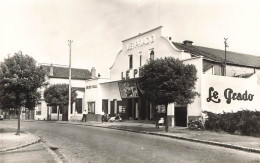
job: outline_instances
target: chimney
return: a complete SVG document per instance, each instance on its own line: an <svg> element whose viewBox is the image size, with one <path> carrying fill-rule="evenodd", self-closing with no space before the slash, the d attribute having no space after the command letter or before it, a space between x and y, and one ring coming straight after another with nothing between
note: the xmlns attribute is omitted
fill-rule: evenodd
<svg viewBox="0 0 260 163"><path fill-rule="evenodd" d="M91 72L91 78L94 78L92 79L96 78L96 71L95 67L92 67Z"/></svg>
<svg viewBox="0 0 260 163"><path fill-rule="evenodd" d="M169 40L171 40L171 37L169 37Z"/></svg>
<svg viewBox="0 0 260 163"><path fill-rule="evenodd" d="M53 65L51 63L50 68L49 76L50 75L51 76L55 75L53 73Z"/></svg>
<svg viewBox="0 0 260 163"><path fill-rule="evenodd" d="M193 41L188 40L184 40L186 41L183 41L183 44L187 46L192 46Z"/></svg>

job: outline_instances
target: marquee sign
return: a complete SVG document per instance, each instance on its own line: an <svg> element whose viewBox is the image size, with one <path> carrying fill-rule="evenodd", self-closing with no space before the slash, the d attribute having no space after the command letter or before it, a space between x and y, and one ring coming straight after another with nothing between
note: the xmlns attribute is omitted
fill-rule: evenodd
<svg viewBox="0 0 260 163"><path fill-rule="evenodd" d="M247 90L244 92L243 93L239 92L234 92L233 89L229 88L225 89L223 93L227 104L229 104L233 101L237 100L238 101L252 101L254 97L254 94L251 94L247 92ZM222 99L219 98L219 92L215 91L213 87L210 87L209 89L208 98L206 99L208 103L209 102L220 103Z"/></svg>
<svg viewBox="0 0 260 163"><path fill-rule="evenodd" d="M136 40L135 42L132 42L126 45L126 47L127 51L131 50L135 48L141 47L141 46L150 44L154 42L155 41L155 37L156 36L152 35L150 36Z"/></svg>

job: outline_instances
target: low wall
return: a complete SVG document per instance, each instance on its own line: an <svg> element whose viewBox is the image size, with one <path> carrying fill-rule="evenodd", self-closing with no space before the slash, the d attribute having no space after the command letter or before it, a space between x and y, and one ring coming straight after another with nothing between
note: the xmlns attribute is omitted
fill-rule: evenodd
<svg viewBox="0 0 260 163"><path fill-rule="evenodd" d="M101 122L101 115L99 114L87 114L87 119L86 117L87 121L94 121Z"/></svg>

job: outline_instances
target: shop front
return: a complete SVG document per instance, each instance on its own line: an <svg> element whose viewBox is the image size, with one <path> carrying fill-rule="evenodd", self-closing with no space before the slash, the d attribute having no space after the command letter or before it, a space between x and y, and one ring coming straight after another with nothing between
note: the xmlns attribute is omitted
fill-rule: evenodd
<svg viewBox="0 0 260 163"><path fill-rule="evenodd" d="M118 114L125 120L149 120L153 119L154 109L153 105L149 102L148 101L143 99L141 95L141 93L136 80L121 80L121 81L102 83L101 85L102 91L101 89L103 99L102 100L102 110L111 117L112 116L114 116ZM110 92L114 92L113 94Z"/></svg>

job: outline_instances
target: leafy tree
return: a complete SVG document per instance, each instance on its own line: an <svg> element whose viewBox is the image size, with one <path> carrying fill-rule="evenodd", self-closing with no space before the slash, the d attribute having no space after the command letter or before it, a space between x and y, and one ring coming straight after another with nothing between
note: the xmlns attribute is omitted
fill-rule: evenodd
<svg viewBox="0 0 260 163"><path fill-rule="evenodd" d="M44 92L44 98L46 103L50 106L60 106L58 107L68 106L69 100L69 85L67 84L56 84L54 85L50 85ZM72 89L71 94L71 104L73 104L75 102L77 94L76 95L76 90ZM59 119L59 110L58 112L58 121ZM64 114L63 115L64 117Z"/></svg>
<svg viewBox="0 0 260 163"><path fill-rule="evenodd" d="M45 72L42 68L37 66L35 60L31 57L27 55L23 55L22 52L17 52L12 57L8 56L8 58L3 60L5 61L0 64L0 87L1 91L0 102L3 108L7 109L12 108L18 109L18 124L17 135L21 134L20 133L20 118L21 106L30 108L28 109L33 109L41 95L36 91L45 83Z"/></svg>
<svg viewBox="0 0 260 163"><path fill-rule="evenodd" d="M143 97L155 103L155 105L165 105L166 109L166 120L165 131L168 132L167 108L168 104L170 103L185 104L189 104L193 102L193 100L198 93L194 91L197 78L196 75L197 71L194 65L186 65L181 61L177 59L170 57L165 57L164 59L162 58L154 60L149 60L147 64L144 65L141 69L140 79L139 81L140 85L143 95Z"/></svg>

